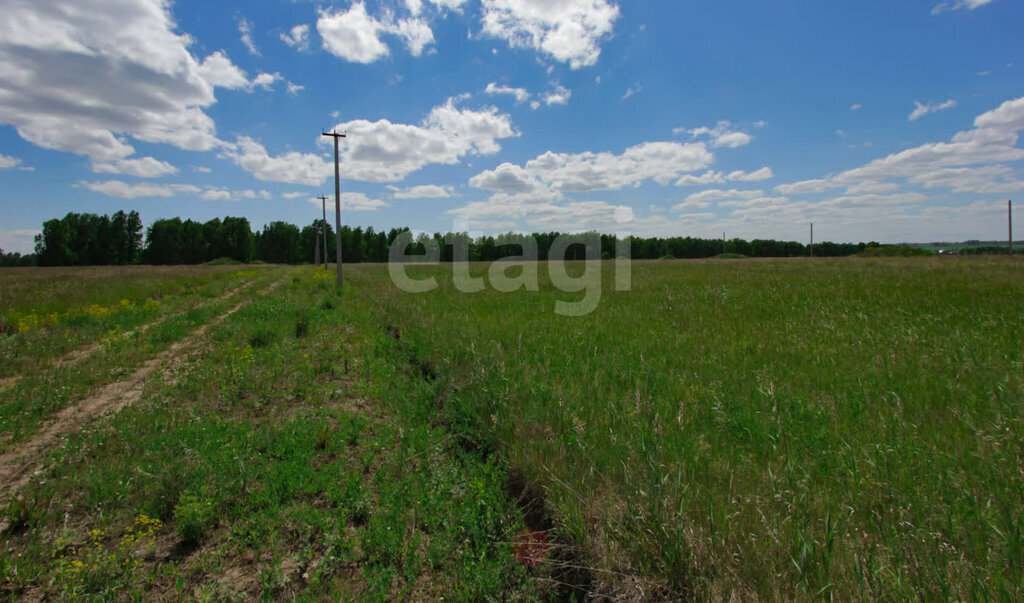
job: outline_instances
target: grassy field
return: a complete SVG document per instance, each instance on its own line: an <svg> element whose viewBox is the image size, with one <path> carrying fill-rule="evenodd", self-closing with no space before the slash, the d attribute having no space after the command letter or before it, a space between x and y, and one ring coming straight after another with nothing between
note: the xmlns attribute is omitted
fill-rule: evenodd
<svg viewBox="0 0 1024 603"><path fill-rule="evenodd" d="M41 380L32 373L23 374L0 408L21 427L8 441L6 457L0 457L0 475L13 470L9 457L31 448L61 425L61 413L72 408L87 419L49 441L25 485L11 493L4 482L4 530L0 559L0 593L9 597L194 598L245 599L299 596L365 600L453 597L463 599L495 598L537 590L509 548L523 521L506 492L505 471L496 457L459 446L460 438L432 416L439 384L426 380L378 321L372 299L350 295L344 302L334 289L333 274L310 268L270 268L237 274L224 284L229 293L202 299L181 314L173 328L162 329L159 317L128 356L119 339L88 354L90 381L76 376L70 392L39 386L44 407L29 413L6 410L22 400L15 392ZM105 390L120 384L131 402L115 414L88 413ZM131 370L160 359L157 371ZM168 333L166 340L148 338L157 331Z"/></svg>
<svg viewBox="0 0 1024 603"><path fill-rule="evenodd" d="M466 426L531 481L541 484L560 540L577 548L579 564L591 568L592 590L625 597L898 598L1019 598L1024 595L1022 404L1024 397L1024 264L1000 258L915 258L823 261L634 262L632 292L613 292L610 268L606 266L602 302L592 314L574 319L553 313L554 300L574 301L580 294L559 293L542 281L541 292L457 294L445 268L429 269L442 284L436 291L414 295L397 292L378 270L352 270L358 288L375 291L403 342L450 385L447 402L474 423Z"/></svg>
<svg viewBox="0 0 1024 603"><path fill-rule="evenodd" d="M344 297L333 289L333 273L313 268L191 268L147 282L140 270L97 269L89 289L49 300L54 290L33 271L0 272L16 294L0 298L11 328L0 339L8 384L0 383L0 477L20 459L25 486L4 490L0 590L5 596L238 598L298 596L338 599L560 599L602 595L632 599L721 598L1021 598L1024 594L1024 451L1022 447L1024 264L1006 257L760 261L633 262L632 291L614 291L611 264L605 266L600 305L584 317L559 316L554 304L584 295L557 291L540 269L540 291L459 293L445 267L412 267L409 272L436 276L441 287L420 295L397 291L383 266L348 266ZM93 406L113 389L123 403ZM58 316L17 324L26 315Z"/></svg>

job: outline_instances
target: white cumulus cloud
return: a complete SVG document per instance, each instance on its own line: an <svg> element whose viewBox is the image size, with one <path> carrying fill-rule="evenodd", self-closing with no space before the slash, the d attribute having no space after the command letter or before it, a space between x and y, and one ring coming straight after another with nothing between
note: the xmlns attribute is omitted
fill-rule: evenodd
<svg viewBox="0 0 1024 603"><path fill-rule="evenodd" d="M310 26L307 24L300 24L291 28L289 32L280 34L280 39L289 46L303 52L309 50L310 38Z"/></svg>
<svg viewBox="0 0 1024 603"><path fill-rule="evenodd" d="M913 175L909 178L908 182L922 185L926 188L949 188L955 193L967 193L992 194L1018 192L1024 191L1024 181L1017 179L1016 171L1006 165L989 165L991 166L943 168Z"/></svg>
<svg viewBox="0 0 1024 603"><path fill-rule="evenodd" d="M747 200L765 196L763 190L711 189L692 194L685 198L685 202L709 202L726 200L747 199Z"/></svg>
<svg viewBox="0 0 1024 603"><path fill-rule="evenodd" d="M620 15L618 7L605 0L563 0L549 1L527 0L483 0L481 17L483 34L504 40L513 48L531 49L568 64L573 70L595 64L600 56L600 43L612 33L614 23Z"/></svg>
<svg viewBox="0 0 1024 603"><path fill-rule="evenodd" d="M247 136L240 136L233 147L225 150L222 155L231 159L239 166L260 180L317 186L323 183L333 168L333 164L315 154L291 152L274 157L270 156L262 144Z"/></svg>
<svg viewBox="0 0 1024 603"><path fill-rule="evenodd" d="M420 56L426 46L431 45L435 41L432 30L425 20L418 19L404 19L399 21L387 30L397 35L404 40L407 48L412 56Z"/></svg>
<svg viewBox="0 0 1024 603"><path fill-rule="evenodd" d="M572 91L558 84L555 88L545 93L544 98L545 105L564 105L568 103L572 95Z"/></svg>
<svg viewBox="0 0 1024 603"><path fill-rule="evenodd" d="M682 176L675 182L676 186L702 186L710 184L720 184L725 182L725 175L721 172L709 170L698 176L687 174Z"/></svg>
<svg viewBox="0 0 1024 603"><path fill-rule="evenodd" d="M766 166L749 173L739 170L734 171L729 173L726 177L730 181L753 182L765 180L775 177L771 167Z"/></svg>
<svg viewBox="0 0 1024 603"><path fill-rule="evenodd" d="M116 180L100 181L99 182L79 181L76 186L113 197L128 199L147 197L171 197L180 194L195 194L201 192L200 188L192 185L157 183L139 183L131 184Z"/></svg>
<svg viewBox="0 0 1024 603"><path fill-rule="evenodd" d="M237 201L261 199L262 200L269 200L273 197L269 191L263 190L232 190L216 187L209 187L199 195L200 199L211 201Z"/></svg>
<svg viewBox="0 0 1024 603"><path fill-rule="evenodd" d="M736 148L750 143L752 139L750 135L732 128L732 124L728 121L721 121L713 127L700 127L691 129L683 128L677 128L672 131L676 134L681 134L685 133L690 134L692 138L707 138L712 146L718 148L722 147L731 148Z"/></svg>
<svg viewBox="0 0 1024 603"><path fill-rule="evenodd" d="M373 211L390 205L382 200L372 198L361 192L346 192L340 194L341 207L343 211ZM308 202L321 208L321 200L316 198L309 198ZM333 199L327 199L329 204L334 202Z"/></svg>
<svg viewBox="0 0 1024 603"><path fill-rule="evenodd" d="M188 51L193 39L175 32L169 3L159 0L76 0L73 11L65 0L38 0L6 3L0 25L0 107L0 123L11 124L22 138L41 147L84 155L95 161L114 161L134 154L130 138L152 143L170 144L186 150L209 150L218 144L213 120L203 110L216 102L213 87L242 85L223 53L215 53L201 63Z"/></svg>
<svg viewBox="0 0 1024 603"><path fill-rule="evenodd" d="M97 162L92 164L92 169L94 173L122 174L145 178L153 178L165 176L177 173L178 169L169 163L150 157L129 159L120 159L109 162Z"/></svg>
<svg viewBox="0 0 1024 603"><path fill-rule="evenodd" d="M506 193L526 193L546 189L554 193L608 190L619 190L625 187L637 186L647 179L664 185L677 179L684 173L706 168L712 162L713 156L702 143L645 142L626 149L621 155L587 152L575 154L547 152L529 161L523 167L507 163L474 176L470 181L471 186Z"/></svg>
<svg viewBox="0 0 1024 603"><path fill-rule="evenodd" d="M431 164L454 165L467 155L489 155L500 151L499 139L518 136L508 115L499 113L494 107L471 110L457 106L458 99L453 98L435 107L419 125L395 123L385 119L374 121L361 119L336 124L336 131L347 133L347 138L341 140L339 152L342 178L375 182L392 182L402 180L409 174ZM243 136L221 154L262 180L317 186L333 174L333 160L314 153L290 152L276 156L270 155L262 144L249 137Z"/></svg>
<svg viewBox="0 0 1024 603"><path fill-rule="evenodd" d="M363 1L351 5L347 11L321 11L317 23L317 30L323 40L323 48L332 54L351 62L362 63L371 63L384 58L390 54L389 46L381 39L382 35L388 34L397 36L403 40L410 53L414 56L420 56L426 47L434 42L433 32L426 20L414 17L393 22L392 13L386 13L379 19L369 14Z"/></svg>
<svg viewBox="0 0 1024 603"><path fill-rule="evenodd" d="M208 83L213 86L234 90L243 90L251 93L256 87L271 91L274 83L282 79L279 73L260 73L250 81L246 72L233 64L223 51L216 51L204 59L197 69L198 75Z"/></svg>
<svg viewBox="0 0 1024 603"><path fill-rule="evenodd" d="M325 50L348 61L360 63L371 63L388 55L389 51L388 46L380 40L380 34L386 30L386 26L368 14L363 2L357 2L350 7L348 11L338 12L321 11L317 24L317 29L323 41L323 46Z"/></svg>
<svg viewBox="0 0 1024 603"><path fill-rule="evenodd" d="M223 51L216 51L205 58L197 69L198 75L211 85L228 89L245 89L249 87L250 83L245 72L236 66Z"/></svg>
<svg viewBox="0 0 1024 603"><path fill-rule="evenodd" d="M341 155L341 166L346 178L378 182L400 181L407 175L429 164L454 165L467 155L492 155L500 150L499 139L518 136L508 115L500 113L495 107L485 107L475 111L457 106L459 99L451 98L441 105L436 106L419 125L394 123L385 119L374 121L360 119L337 124L336 129L348 133Z"/></svg>
<svg viewBox="0 0 1024 603"><path fill-rule="evenodd" d="M1024 190L1015 170L1004 164L1024 160L1024 149L1018 148L1019 131L1024 130L1024 97L1006 101L999 106L976 117L973 129L959 132L948 142L927 143L874 160L862 166L822 178L778 185L774 190L783 195L822 193L831 189L847 187L848 196L859 192L872 193L894 192L901 185L890 181L895 179L929 188L949 188L952 192L987 194L1016 192Z"/></svg>
<svg viewBox="0 0 1024 603"><path fill-rule="evenodd" d="M393 192L394 199L415 199L438 198L450 198L454 192L451 186L427 185L421 185L406 189L402 189L395 187L389 187Z"/></svg>
<svg viewBox="0 0 1024 603"><path fill-rule="evenodd" d="M491 95L509 95L515 98L517 104L527 101L532 95L524 88L517 88L505 86L499 86L494 82L490 82L485 89L485 93Z"/></svg>

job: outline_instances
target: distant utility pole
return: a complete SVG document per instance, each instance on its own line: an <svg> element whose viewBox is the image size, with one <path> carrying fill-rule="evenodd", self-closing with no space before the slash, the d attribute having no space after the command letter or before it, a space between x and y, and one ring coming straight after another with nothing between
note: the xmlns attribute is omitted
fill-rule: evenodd
<svg viewBox="0 0 1024 603"><path fill-rule="evenodd" d="M726 232L723 231L723 237L722 235L723 245L723 249L722 253L725 254L726 252Z"/></svg>
<svg viewBox="0 0 1024 603"><path fill-rule="evenodd" d="M320 198L322 202L323 219L320 228L323 239L323 267L326 271L328 267L328 260L326 236L326 211L325 206L328 196L320 196L316 198Z"/></svg>
<svg viewBox="0 0 1024 603"><path fill-rule="evenodd" d="M322 232L319 226L316 230L316 234L314 246L314 266L319 265L320 261L321 238Z"/></svg>
<svg viewBox="0 0 1024 603"><path fill-rule="evenodd" d="M1012 222L1012 200L1008 200L1008 227L1009 249L1009 253L1011 256L1014 255L1013 237Z"/></svg>
<svg viewBox="0 0 1024 603"><path fill-rule="evenodd" d="M811 222L810 225L810 257L814 257L814 253L813 247L814 243L813 230L813 222Z"/></svg>
<svg viewBox="0 0 1024 603"><path fill-rule="evenodd" d="M335 182L336 220L336 241L337 263L337 288L341 289L343 281L342 274L342 251L341 228L340 180L338 142L338 138L345 138L346 134L340 134L335 131L329 132L322 132L323 136L329 136L333 138L334 146Z"/></svg>

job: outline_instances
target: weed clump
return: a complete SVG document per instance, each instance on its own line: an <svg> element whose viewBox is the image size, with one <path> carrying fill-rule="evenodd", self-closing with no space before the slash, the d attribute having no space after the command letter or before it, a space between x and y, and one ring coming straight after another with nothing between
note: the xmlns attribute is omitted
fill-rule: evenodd
<svg viewBox="0 0 1024 603"><path fill-rule="evenodd" d="M331 441L332 431L327 423L321 426L316 435L316 448L320 450L325 450Z"/></svg>
<svg viewBox="0 0 1024 603"><path fill-rule="evenodd" d="M4 515L8 523L8 531L11 533L17 533L27 528L33 517L33 511L30 505L20 498L16 498L10 502L5 511Z"/></svg>
<svg viewBox="0 0 1024 603"><path fill-rule="evenodd" d="M253 348L261 348L270 345L276 338L276 334L273 330L266 326L260 326L251 333L248 340L248 344Z"/></svg>
<svg viewBox="0 0 1024 603"><path fill-rule="evenodd" d="M304 313L296 320L294 328L294 333L296 338L300 338L304 337L308 334L309 330L309 318Z"/></svg>
<svg viewBox="0 0 1024 603"><path fill-rule="evenodd" d="M12 322L4 315L0 315L0 336L11 335L15 334L17 331L17 326Z"/></svg>
<svg viewBox="0 0 1024 603"><path fill-rule="evenodd" d="M174 510L174 519L179 536L187 543L195 543L200 541L207 530L212 526L215 515L214 505L208 500L195 495L185 494L181 498Z"/></svg>

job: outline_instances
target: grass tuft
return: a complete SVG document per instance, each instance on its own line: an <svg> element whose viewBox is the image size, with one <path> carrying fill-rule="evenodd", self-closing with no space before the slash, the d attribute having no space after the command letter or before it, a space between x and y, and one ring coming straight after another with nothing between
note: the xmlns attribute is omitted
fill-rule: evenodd
<svg viewBox="0 0 1024 603"><path fill-rule="evenodd" d="M176 530L183 541L190 544L199 542L209 530L213 527L215 518L215 507L211 501L202 497L192 494L183 494L174 510L173 516Z"/></svg>

